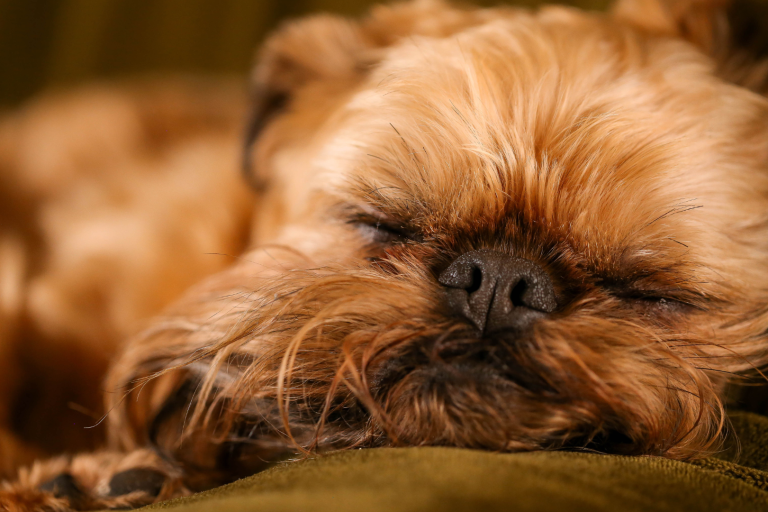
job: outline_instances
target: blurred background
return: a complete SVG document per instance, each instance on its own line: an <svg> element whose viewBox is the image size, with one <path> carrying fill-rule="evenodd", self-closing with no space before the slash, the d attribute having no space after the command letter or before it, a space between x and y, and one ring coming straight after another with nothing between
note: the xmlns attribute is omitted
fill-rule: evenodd
<svg viewBox="0 0 768 512"><path fill-rule="evenodd" d="M166 73L246 75L251 65L255 49L268 32L285 19L313 12L324 11L353 15L363 14L376 1L370 0L0 0L0 109L5 110L45 88L71 85L96 79ZM565 3L589 9L604 9L609 0L560 0L555 3ZM531 6L542 2L535 0L477 0L471 3L493 5L504 3Z"/></svg>

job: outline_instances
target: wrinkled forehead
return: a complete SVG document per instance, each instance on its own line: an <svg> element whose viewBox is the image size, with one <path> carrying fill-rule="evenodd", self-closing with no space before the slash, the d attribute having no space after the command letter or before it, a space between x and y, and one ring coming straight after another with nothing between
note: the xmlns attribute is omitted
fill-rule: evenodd
<svg viewBox="0 0 768 512"><path fill-rule="evenodd" d="M532 19L495 23L447 40L416 39L396 49L345 109L345 126L320 158L326 188L432 230L453 229L475 222L516 218L520 225L547 226L550 231L567 232L577 245L597 244L613 250L625 243L686 246L715 225L733 219L732 196L748 203L760 200L765 184L746 183L738 174L754 171L743 148L732 143L753 138L758 120L753 103L712 77L710 61L680 41L646 39L628 30L618 30L592 17L578 23Z"/></svg>

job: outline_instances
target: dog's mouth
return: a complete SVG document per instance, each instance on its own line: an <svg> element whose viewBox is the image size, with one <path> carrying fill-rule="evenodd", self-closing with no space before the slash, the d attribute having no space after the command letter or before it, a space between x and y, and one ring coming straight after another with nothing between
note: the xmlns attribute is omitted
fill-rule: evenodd
<svg viewBox="0 0 768 512"><path fill-rule="evenodd" d="M620 453L634 453L633 440L626 434L624 425L609 421L610 398L601 397L585 382L579 382L566 366L555 365L536 332L521 333L500 333L493 336L483 336L473 331L460 331L432 338L413 341L386 354L370 373L370 393L387 416L389 433L396 444L447 445L507 451L523 451L545 449L584 449Z"/></svg>
<svg viewBox="0 0 768 512"><path fill-rule="evenodd" d="M409 343L404 347L395 349L392 354L385 354L382 362L370 370L370 389L373 396L380 400L386 400L387 395L405 379L419 378L427 388L432 383L438 383L461 385L467 382L484 383L494 383L494 387L499 386L548 396L555 392L542 371L537 371L535 359L532 355L534 342L531 333L522 334L503 333L490 337L480 335L474 331L463 331L436 338L422 339Z"/></svg>

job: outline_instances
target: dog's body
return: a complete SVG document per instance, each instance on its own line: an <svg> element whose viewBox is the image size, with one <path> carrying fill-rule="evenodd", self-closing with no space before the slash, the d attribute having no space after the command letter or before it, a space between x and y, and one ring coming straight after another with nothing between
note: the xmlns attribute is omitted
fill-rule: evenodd
<svg viewBox="0 0 768 512"><path fill-rule="evenodd" d="M251 249L229 268L193 287L148 328L131 339L113 365L106 385L110 451L42 462L23 472L3 497L10 508L135 506L227 481L299 452L382 445L447 445L509 451L587 447L621 453L696 459L717 447L723 428L722 392L727 380L768 362L768 222L768 108L765 64L732 45L721 6L715 2L627 0L605 15L551 7L535 13L514 9L462 10L429 1L378 9L363 23L322 16L286 27L268 42L254 76L254 118L249 128L248 175L257 193ZM219 185L228 214L210 229L224 253L235 254L248 217L248 195L231 185ZM158 247L162 262L141 267L155 287L109 284L155 301L129 318L130 323L153 312L179 290L160 279L181 255L176 248ZM179 270L183 285L224 265L213 263ZM119 338L122 320L102 314ZM209 181L196 197L210 207ZM56 323L32 316L41 329ZM186 219L168 224L184 232ZM222 128L222 140L235 140Z"/></svg>
<svg viewBox="0 0 768 512"><path fill-rule="evenodd" d="M228 267L247 242L253 208L251 193L243 185L238 166L242 112L246 105L244 89L232 83L179 79L110 86L93 86L70 93L54 93L5 118L0 126L0 167L2 171L2 225L0 231L2 342L2 417L4 478L12 477L19 461L8 453L9 448L22 457L96 448L104 429L88 429L102 416L103 387L100 383L119 344L197 280Z"/></svg>

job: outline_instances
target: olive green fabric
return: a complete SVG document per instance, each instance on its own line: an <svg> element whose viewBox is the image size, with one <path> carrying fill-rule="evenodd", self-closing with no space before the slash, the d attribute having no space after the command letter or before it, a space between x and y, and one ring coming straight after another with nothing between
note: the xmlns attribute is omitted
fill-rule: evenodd
<svg viewBox="0 0 768 512"><path fill-rule="evenodd" d="M733 430L739 440L718 456L695 463L686 463L653 457L629 457L569 452L546 452L505 454L450 448L400 448L359 450L336 453L317 458L284 464L249 478L191 497L158 504L147 508L183 512L222 511L400 512L425 511L457 512L462 511L574 511L622 511L633 512L696 511L768 511L768 418L741 412L732 416Z"/></svg>

